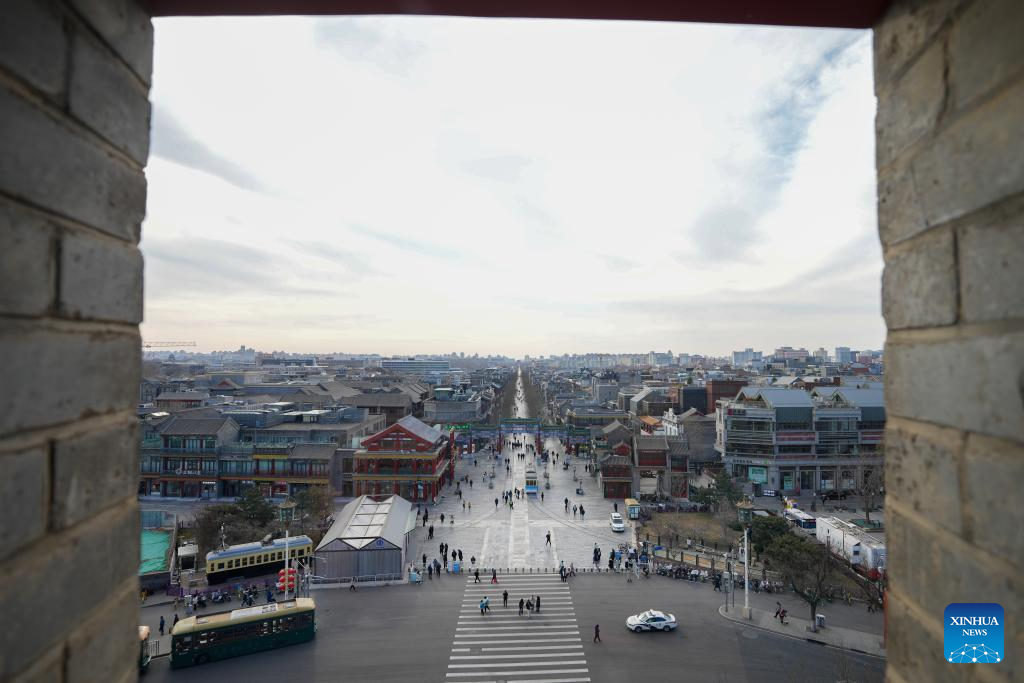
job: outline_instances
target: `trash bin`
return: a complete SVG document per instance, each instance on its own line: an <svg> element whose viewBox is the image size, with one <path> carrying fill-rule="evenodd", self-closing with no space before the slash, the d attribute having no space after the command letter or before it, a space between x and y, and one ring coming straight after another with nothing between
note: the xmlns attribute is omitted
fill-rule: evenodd
<svg viewBox="0 0 1024 683"><path fill-rule="evenodd" d="M454 562L452 566L452 573L460 573L460 563L458 562Z"/></svg>
<svg viewBox="0 0 1024 683"><path fill-rule="evenodd" d="M817 614L815 619L817 628L824 628L826 619L824 614Z"/></svg>

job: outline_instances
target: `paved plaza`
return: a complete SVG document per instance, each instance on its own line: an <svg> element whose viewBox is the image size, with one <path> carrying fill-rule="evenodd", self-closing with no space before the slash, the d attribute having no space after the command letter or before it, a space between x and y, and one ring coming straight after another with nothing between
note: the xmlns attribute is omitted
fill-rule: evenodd
<svg viewBox="0 0 1024 683"><path fill-rule="evenodd" d="M508 445L500 455L483 453L461 457L456 466L456 479L462 492L460 499L454 486L446 487L436 505L429 506L429 523L435 526L433 541L428 539L427 530L420 521L411 541L412 556L421 560L424 552L430 561L439 555L439 544L448 543L450 550L462 549L465 566L472 568L471 557L475 557L477 567L524 570L557 570L561 563L579 568L593 567L593 549L596 543L602 551L602 566L606 563L610 549L633 540L633 527L628 523L626 533L610 531L609 518L617 502L601 497L598 480L585 470L585 459L566 456L559 440L547 440L543 447L558 455L546 464L536 455ZM540 490L544 495L513 497L511 510L502 500L503 491L525 488L526 469L536 467ZM519 434L506 441L534 442L531 436ZM582 506L584 513L572 511L573 506ZM583 486L583 495L576 494L577 486ZM505 458L511 461L506 473ZM565 462L570 464L568 471L562 468ZM462 479L469 476L472 486Z"/></svg>

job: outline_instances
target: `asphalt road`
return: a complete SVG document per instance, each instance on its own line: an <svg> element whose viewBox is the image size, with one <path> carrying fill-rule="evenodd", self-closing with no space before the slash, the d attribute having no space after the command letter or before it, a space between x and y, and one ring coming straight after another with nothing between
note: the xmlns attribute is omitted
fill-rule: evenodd
<svg viewBox="0 0 1024 683"><path fill-rule="evenodd" d="M668 677L699 681L882 681L885 663L878 659L845 652L733 624L716 613L721 595L704 586L652 577L627 584L623 575L595 575L577 577L569 583L588 672L575 677L607 683ZM155 660L146 679L151 682L176 681L221 683L236 680L252 683L364 681L405 683L447 680L458 622L468 596L465 577L446 576L417 586L405 585L358 590L322 590L312 593L318 604L318 633L315 642L173 672L166 658ZM624 629L624 619L649 607L674 613L681 624L677 632L635 634ZM143 623L162 612L163 608L143 608ZM603 643L592 643L593 624L600 624ZM496 616L505 617L497 590L493 598ZM516 680L506 675L485 680Z"/></svg>

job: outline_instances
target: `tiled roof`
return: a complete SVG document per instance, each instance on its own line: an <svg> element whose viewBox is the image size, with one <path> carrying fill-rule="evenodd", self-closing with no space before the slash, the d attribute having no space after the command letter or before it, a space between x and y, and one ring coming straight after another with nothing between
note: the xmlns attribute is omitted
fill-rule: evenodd
<svg viewBox="0 0 1024 683"><path fill-rule="evenodd" d="M215 435L231 418L188 418L176 417L174 420L163 426L159 433L169 436L198 436Z"/></svg>
<svg viewBox="0 0 1024 683"><path fill-rule="evenodd" d="M418 437L430 443L435 443L444 435L441 431L433 427L429 426L413 416L405 416L395 423Z"/></svg>

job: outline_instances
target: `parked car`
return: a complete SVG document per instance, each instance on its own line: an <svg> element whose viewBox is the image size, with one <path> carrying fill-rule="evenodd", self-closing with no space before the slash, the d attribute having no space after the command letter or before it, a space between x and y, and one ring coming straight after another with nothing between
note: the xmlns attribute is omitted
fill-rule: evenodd
<svg viewBox="0 0 1024 683"><path fill-rule="evenodd" d="M656 610L649 610L640 614L631 616L626 619L626 627L634 632L651 631L657 630L664 631L671 631L676 629L678 625L674 615Z"/></svg>
<svg viewBox="0 0 1024 683"><path fill-rule="evenodd" d="M610 516L610 526L613 532L624 532L626 528L622 515L617 512L612 512Z"/></svg>
<svg viewBox="0 0 1024 683"><path fill-rule="evenodd" d="M847 492L843 491L830 490L825 492L821 496L822 500L828 501L829 500L845 500L847 496Z"/></svg>

